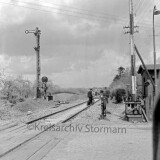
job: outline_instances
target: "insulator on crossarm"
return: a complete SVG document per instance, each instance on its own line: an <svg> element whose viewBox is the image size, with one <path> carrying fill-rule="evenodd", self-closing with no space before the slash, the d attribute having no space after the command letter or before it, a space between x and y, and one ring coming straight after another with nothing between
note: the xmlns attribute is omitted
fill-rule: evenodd
<svg viewBox="0 0 160 160"><path fill-rule="evenodd" d="M30 32L27 30L25 30L25 33L28 34Z"/></svg>

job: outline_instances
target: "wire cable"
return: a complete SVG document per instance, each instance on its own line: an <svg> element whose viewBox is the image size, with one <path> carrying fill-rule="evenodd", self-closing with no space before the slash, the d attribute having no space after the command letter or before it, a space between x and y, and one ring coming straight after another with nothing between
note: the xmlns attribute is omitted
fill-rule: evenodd
<svg viewBox="0 0 160 160"><path fill-rule="evenodd" d="M66 9L66 7L70 9L79 10L77 11L82 11L90 13L93 13L91 10L84 9L75 7L73 7L65 5L61 5L56 3L50 2L45 2L41 0L37 0L35 1L40 2L53 5L61 7L65 7ZM96 14L102 15L105 16L108 14L104 12L96 12L98 11L94 12ZM125 19L129 17L127 17L120 17L118 18ZM111 15L109 16L116 17L114 16L118 17L115 15Z"/></svg>
<svg viewBox="0 0 160 160"><path fill-rule="evenodd" d="M67 15L66 12L67 11L61 10L61 12L52 11L36 8L35 8L28 6L20 5L13 3L0 2L0 3L5 4L12 5L16 6L30 9L40 11L53 13L66 15L69 16L77 17L79 18L83 18L88 20L92 20L89 18L90 17L95 20L99 20L105 22L113 21L113 18L109 17L105 18L104 17L100 17L93 15L92 15L81 13L76 12L76 13L76 15L70 14L67 13ZM117 20L116 23L121 24L125 24L123 23L129 20L125 19L127 20L122 20L115 17L114 21L115 20ZM83 17L82 17L78 15L83 15L88 17ZM29 3L22 2L20 3L27 4ZM74 12L70 11L68 12L75 13L75 12ZM16 1L19 2L21 1ZM17 0L13 0L15 1ZM39 4L38 6L40 6Z"/></svg>
<svg viewBox="0 0 160 160"><path fill-rule="evenodd" d="M91 18L87 17L83 17L78 15L68 14L67 12L67 14L63 12L50 11L48 10L40 9L26 6L14 4L15 3L0 2L1 4L12 5L19 7L22 7L28 9L32 9L32 10L44 12L49 13L53 13L69 16L76 17L88 20L94 20L103 22L107 23L108 22L113 21L113 19L109 19L108 17L107 19L91 16L89 17ZM124 21L120 20L118 20L114 23L120 24L124 24Z"/></svg>
<svg viewBox="0 0 160 160"><path fill-rule="evenodd" d="M98 16L94 14L92 14L80 12L70 10L57 8L55 7L47 6L43 6L39 4L32 3L28 2L21 2L17 0L14 0L14 2L17 2L29 5L33 5L37 7L37 6L42 7L43 7L56 10L59 11L72 13L77 14L83 15L91 17L98 18L106 19L107 17L107 19L110 18L110 19L113 18L118 19L122 21L126 21L126 17L125 19L111 15L99 16Z"/></svg>

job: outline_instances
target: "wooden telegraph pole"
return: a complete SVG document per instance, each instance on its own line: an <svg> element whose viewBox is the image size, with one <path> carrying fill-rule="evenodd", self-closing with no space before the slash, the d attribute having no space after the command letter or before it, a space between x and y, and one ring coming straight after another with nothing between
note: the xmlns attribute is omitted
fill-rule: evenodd
<svg viewBox="0 0 160 160"><path fill-rule="evenodd" d="M124 33L126 34L127 33L131 34L130 35L130 46L131 62L131 87L132 101L136 101L137 90L136 87L136 63L135 65L136 59L135 55L134 40L134 33L139 31L134 31L134 28L136 28L139 26L134 26L134 19L133 8L133 4L132 0L129 0L129 13L130 25L128 27L124 27L124 28L128 28L130 30Z"/></svg>
<svg viewBox="0 0 160 160"><path fill-rule="evenodd" d="M36 39L36 47L34 47L34 48L36 52L36 65L37 69L35 70L37 70L36 75L36 99L39 98L41 98L40 85L40 76L41 72L40 65L40 36L41 32L38 28L37 26L35 30L26 30L25 32L26 34L31 33L33 33L35 35Z"/></svg>
<svg viewBox="0 0 160 160"><path fill-rule="evenodd" d="M133 9L133 5L132 0L130 0L129 6L130 10L129 8L130 12L130 45L131 61L131 80L132 96L132 100L135 101L136 99L136 92L137 94L136 87L136 75L135 58L134 43L134 20Z"/></svg>

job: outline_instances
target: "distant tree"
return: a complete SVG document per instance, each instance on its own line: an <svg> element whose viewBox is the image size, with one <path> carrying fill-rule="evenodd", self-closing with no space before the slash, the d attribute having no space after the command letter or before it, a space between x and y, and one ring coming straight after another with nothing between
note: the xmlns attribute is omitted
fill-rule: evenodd
<svg viewBox="0 0 160 160"><path fill-rule="evenodd" d="M116 89L118 88L122 88L126 90L130 89L129 90L130 93L131 85L131 71L129 67L124 69L120 67L119 68L119 72L114 78L111 84L110 85L110 89L112 92ZM136 73L137 81L137 93L139 96L142 92L141 81L142 81L141 79L141 75L137 74Z"/></svg>
<svg viewBox="0 0 160 160"><path fill-rule="evenodd" d="M121 66L118 68L118 74L120 78L124 73L125 69L125 68Z"/></svg>
<svg viewBox="0 0 160 160"><path fill-rule="evenodd" d="M32 83L30 81L26 80L25 80L21 77L22 78L18 77L16 79L12 77L13 78L6 78L4 81L4 85L2 90L1 91L3 94L7 96L8 100L13 98L14 97L21 98L19 97L24 98L28 98L29 96L33 96L33 92Z"/></svg>
<svg viewBox="0 0 160 160"><path fill-rule="evenodd" d="M48 89L47 90L48 93L53 93L56 88L55 86L54 88L54 85L52 81L48 81L47 84Z"/></svg>
<svg viewBox="0 0 160 160"><path fill-rule="evenodd" d="M0 91L5 95L6 95L8 100L12 97L12 93L13 89L12 91L13 81L8 79L7 79L4 81L4 85L2 90Z"/></svg>
<svg viewBox="0 0 160 160"><path fill-rule="evenodd" d="M118 75L116 75L113 80L114 81L116 81L120 79L120 76Z"/></svg>
<svg viewBox="0 0 160 160"><path fill-rule="evenodd" d="M5 71L3 68L1 71L0 69L0 89L1 91L4 87L5 82L6 78Z"/></svg>

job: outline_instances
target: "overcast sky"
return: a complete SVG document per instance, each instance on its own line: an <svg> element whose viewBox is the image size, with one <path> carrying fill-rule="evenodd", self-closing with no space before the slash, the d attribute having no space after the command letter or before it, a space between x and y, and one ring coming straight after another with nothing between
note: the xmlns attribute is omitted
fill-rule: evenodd
<svg viewBox="0 0 160 160"><path fill-rule="evenodd" d="M0 0L0 69L5 68L6 72L15 75L22 75L26 78L33 81L36 77L36 56L33 47L35 47L35 36L32 34L25 34L25 30L28 29L34 30L37 26L41 31L40 43L41 71L41 76L46 76L56 84L65 87L83 87L104 86L108 86L117 72L117 68L121 66L125 67L130 66L130 59L129 36L130 35L122 33L124 32L123 26L129 26L129 0L33 0ZM146 63L153 63L152 24L152 14L153 6L156 5L160 10L160 3L156 0L134 0L135 24L139 26L139 33L135 33L135 43L137 46ZM156 35L160 34L160 16L155 16L156 30ZM159 46L160 37L156 36L157 52L157 59L159 59ZM141 64L140 63L137 56L137 65Z"/></svg>

